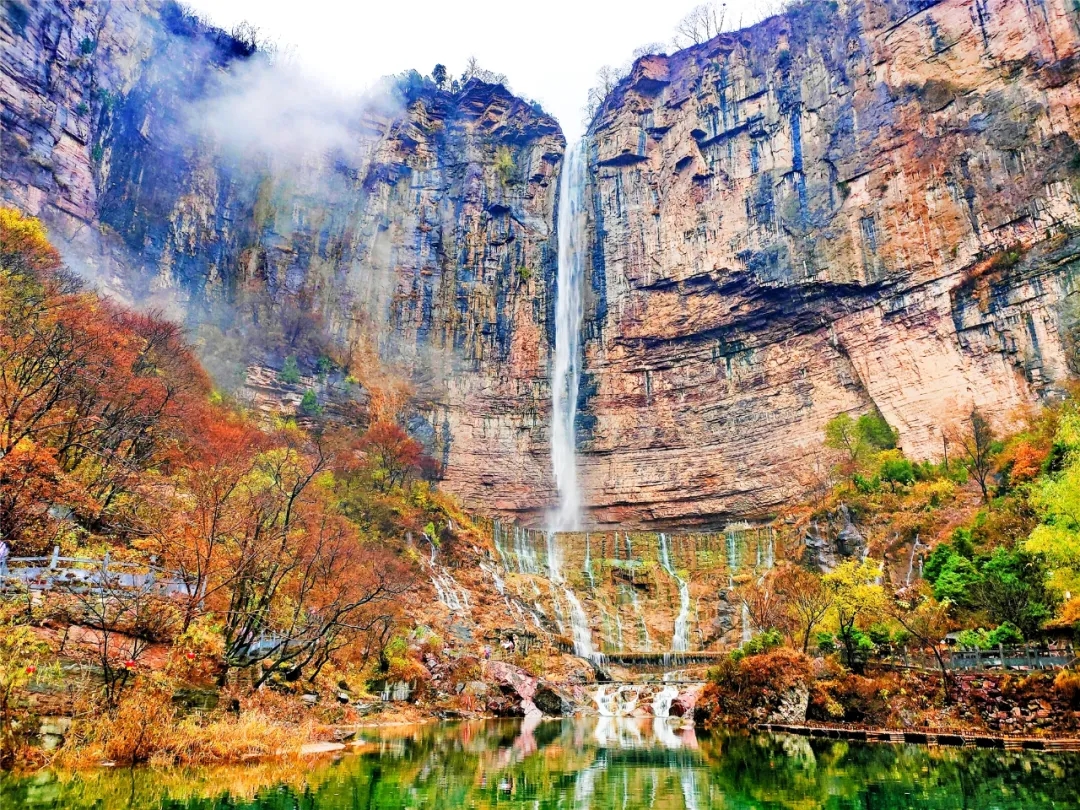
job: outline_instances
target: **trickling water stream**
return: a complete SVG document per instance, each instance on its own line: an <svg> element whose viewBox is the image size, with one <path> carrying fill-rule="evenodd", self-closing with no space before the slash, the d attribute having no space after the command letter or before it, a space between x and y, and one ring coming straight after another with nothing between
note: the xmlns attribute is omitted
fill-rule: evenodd
<svg viewBox="0 0 1080 810"><path fill-rule="evenodd" d="M558 508L551 522L551 529L561 531L578 530L581 520L581 494L577 477L575 428L582 359L581 332L583 316L583 288L586 246L586 227L584 193L586 175L583 142L579 142L567 148L560 179L558 206L558 261L555 316L555 353L551 377L552 407L551 451L554 477L559 496Z"/></svg>
<svg viewBox="0 0 1080 810"><path fill-rule="evenodd" d="M680 600L680 609L675 621L671 650L675 652L683 652L689 650L689 640L688 623L690 607L690 596L688 583L681 577L677 573L671 562L666 534L660 533L659 538L660 555L659 560L660 564L664 569L678 584Z"/></svg>

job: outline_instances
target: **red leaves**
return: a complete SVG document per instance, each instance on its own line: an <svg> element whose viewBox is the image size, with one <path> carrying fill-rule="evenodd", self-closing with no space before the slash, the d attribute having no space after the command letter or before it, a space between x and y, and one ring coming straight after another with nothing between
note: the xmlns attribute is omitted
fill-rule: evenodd
<svg viewBox="0 0 1080 810"><path fill-rule="evenodd" d="M86 525L107 523L118 496L136 488L146 473L165 471L170 464L184 461L195 438L191 428L205 408L211 384L177 326L153 314L131 312L83 291L59 270L59 257L47 242L39 224L8 209L0 209L0 304L0 455L7 461L0 473L0 515L16 546L34 548L55 540L46 515L49 506L67 507Z"/></svg>
<svg viewBox="0 0 1080 810"><path fill-rule="evenodd" d="M373 423L357 444L357 448L365 457L366 466L376 486L384 490L403 485L408 478L421 470L423 458L423 446L396 423L385 420L380 420Z"/></svg>

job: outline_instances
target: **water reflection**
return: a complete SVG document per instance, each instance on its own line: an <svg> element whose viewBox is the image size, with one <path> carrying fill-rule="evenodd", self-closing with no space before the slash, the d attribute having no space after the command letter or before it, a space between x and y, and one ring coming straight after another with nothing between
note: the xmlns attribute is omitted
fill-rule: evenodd
<svg viewBox="0 0 1080 810"><path fill-rule="evenodd" d="M674 721L610 717L584 721L482 722L385 729L336 761L291 762L232 769L95 772L73 777L40 774L28 779L0 779L0 805L4 808L163 808L272 810L300 807L314 810L428 808L531 810L574 808L581 810L705 810L709 808L882 808L1031 810L1048 807L1080 810L1075 781L1080 769L1080 756L859 744L776 735L728 736L698 735Z"/></svg>

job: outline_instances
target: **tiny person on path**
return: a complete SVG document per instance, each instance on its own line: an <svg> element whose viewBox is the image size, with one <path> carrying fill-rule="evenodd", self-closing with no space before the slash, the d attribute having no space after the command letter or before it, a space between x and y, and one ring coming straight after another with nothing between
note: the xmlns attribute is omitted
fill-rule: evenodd
<svg viewBox="0 0 1080 810"><path fill-rule="evenodd" d="M10 549L5 539L0 538L0 578L7 577L7 565Z"/></svg>

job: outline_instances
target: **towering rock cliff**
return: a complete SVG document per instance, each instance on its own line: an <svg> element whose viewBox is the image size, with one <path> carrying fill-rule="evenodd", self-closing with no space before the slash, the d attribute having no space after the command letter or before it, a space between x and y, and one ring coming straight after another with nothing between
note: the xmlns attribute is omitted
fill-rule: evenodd
<svg viewBox="0 0 1080 810"><path fill-rule="evenodd" d="M1074 332L1075 271L1079 266L1080 15L1070 0L852 1L851 2L808 2L752 28L673 54L642 58L604 104L590 128L594 248L589 289L579 462L593 514L599 523L684 525L769 512L811 483L825 421L838 412L876 408L900 431L902 447L915 458L940 455L943 428L974 402L1002 421L1015 406L1051 395L1066 374Z"/></svg>
<svg viewBox="0 0 1080 810"><path fill-rule="evenodd" d="M199 23L174 3L4 0L0 12L2 143L0 196L43 218L68 241L66 255L75 267L117 293L184 313L220 379L252 359L273 364L294 353L309 369L327 351L364 380L375 357L415 387L413 431L429 445L448 487L470 504L493 511L540 510L552 499L547 444L549 291L554 273L553 227L557 171L565 143L556 121L499 86L470 81L458 92L445 92L414 74L349 102L305 85L231 37Z"/></svg>
<svg viewBox="0 0 1080 810"><path fill-rule="evenodd" d="M1080 19L1070 0L811 0L784 15L669 56L643 57L602 106L588 134L591 251L578 431L580 475L594 523L634 527L721 526L730 518L763 516L805 491L828 462L818 458L823 424L837 412L880 409L913 457L935 456L954 413L976 402L1002 421L1018 405L1053 395L1068 370L1077 322L1071 299L1078 254ZM184 313L220 379L252 357L271 366L296 353L309 373L325 351L363 377L376 357L416 387L414 430L438 458L446 486L473 508L538 523L553 500L549 451L549 370L553 333L556 193L564 140L552 118L497 86L473 82L452 94L412 75L377 96L347 104L314 97L241 43L156 0L0 0L0 198L41 216L67 241L71 263L112 291ZM319 148L297 149L297 132Z"/></svg>

